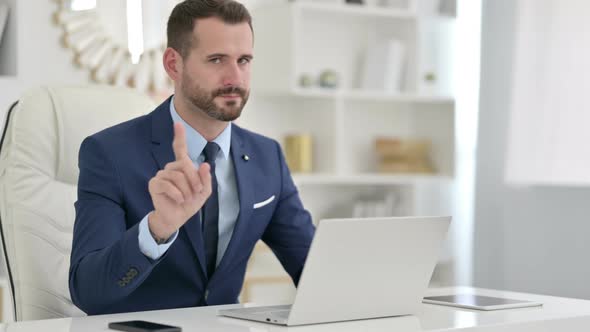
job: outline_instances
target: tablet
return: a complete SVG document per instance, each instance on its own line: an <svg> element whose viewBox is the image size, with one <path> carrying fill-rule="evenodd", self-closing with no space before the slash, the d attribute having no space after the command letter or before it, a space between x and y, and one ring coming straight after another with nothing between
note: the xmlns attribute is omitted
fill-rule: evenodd
<svg viewBox="0 0 590 332"><path fill-rule="evenodd" d="M543 304L538 302L518 300L505 298L493 297L468 294L454 294L456 295L435 296L425 297L423 300L424 303L444 305L470 309L483 310L493 310L528 307L539 306Z"/></svg>

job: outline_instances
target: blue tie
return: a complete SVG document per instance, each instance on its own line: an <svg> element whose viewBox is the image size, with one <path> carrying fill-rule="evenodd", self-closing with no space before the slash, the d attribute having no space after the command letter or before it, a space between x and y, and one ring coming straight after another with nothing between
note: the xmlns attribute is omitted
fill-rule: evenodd
<svg viewBox="0 0 590 332"><path fill-rule="evenodd" d="M217 257L218 237L218 222L219 212L218 189L217 181L215 173L215 159L220 148L215 142L208 142L204 149L205 161L211 165L212 191L211 195L205 203L202 209L202 224L204 237L206 257L206 262L208 278L210 279L215 270Z"/></svg>

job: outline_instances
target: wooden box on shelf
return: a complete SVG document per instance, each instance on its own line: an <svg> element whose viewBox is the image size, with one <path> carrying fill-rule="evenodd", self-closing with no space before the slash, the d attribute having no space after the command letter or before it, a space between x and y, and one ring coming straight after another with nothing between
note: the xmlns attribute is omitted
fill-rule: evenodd
<svg viewBox="0 0 590 332"><path fill-rule="evenodd" d="M375 148L378 159L378 171L381 173L435 173L429 156L431 147L430 140L412 139L388 138L380 137L375 140Z"/></svg>

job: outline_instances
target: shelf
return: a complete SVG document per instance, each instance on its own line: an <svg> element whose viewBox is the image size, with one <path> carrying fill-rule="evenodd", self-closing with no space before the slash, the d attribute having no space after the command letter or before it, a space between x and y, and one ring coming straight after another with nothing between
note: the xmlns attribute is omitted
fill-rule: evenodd
<svg viewBox="0 0 590 332"><path fill-rule="evenodd" d="M293 176L294 182L298 185L398 185L424 183L443 183L452 181L452 177L444 175L410 174L374 174L366 173L364 174L338 175L326 174L294 174Z"/></svg>
<svg viewBox="0 0 590 332"><path fill-rule="evenodd" d="M408 93L390 94L373 91L351 90L335 90L315 88L298 88L284 94L288 96L307 98L334 99L341 99L349 101L363 101L386 102L413 103L438 104L454 104L454 98L449 96L427 95L423 95Z"/></svg>
<svg viewBox="0 0 590 332"><path fill-rule="evenodd" d="M304 11L334 14L340 14L362 18L389 18L414 19L418 16L412 11L401 9L352 4L338 3L331 4L327 3L304 2L298 2L293 5L294 7Z"/></svg>

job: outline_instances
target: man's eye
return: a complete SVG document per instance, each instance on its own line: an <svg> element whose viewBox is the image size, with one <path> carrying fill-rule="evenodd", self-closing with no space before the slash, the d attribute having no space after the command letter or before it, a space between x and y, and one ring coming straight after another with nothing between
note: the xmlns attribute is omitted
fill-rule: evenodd
<svg viewBox="0 0 590 332"><path fill-rule="evenodd" d="M221 59L219 58L213 58L209 60L211 63L217 64L221 62Z"/></svg>
<svg viewBox="0 0 590 332"><path fill-rule="evenodd" d="M251 60L248 58L243 58L239 60L239 64L246 64L250 62Z"/></svg>

